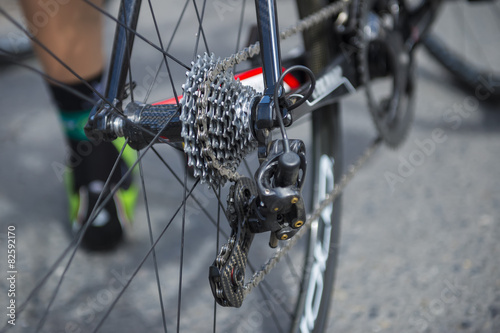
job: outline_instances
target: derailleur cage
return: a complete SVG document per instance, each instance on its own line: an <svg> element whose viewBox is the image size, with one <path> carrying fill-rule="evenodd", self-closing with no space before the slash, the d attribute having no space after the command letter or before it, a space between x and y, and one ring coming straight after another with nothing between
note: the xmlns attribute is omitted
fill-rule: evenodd
<svg viewBox="0 0 500 333"><path fill-rule="evenodd" d="M231 188L228 201L227 217L230 223L232 230L231 236L227 244L223 245L217 257L209 269L209 279L211 288L214 296L217 303L223 306L240 307L244 298L244 279L248 253L255 234L249 230L246 216L250 213L250 209L251 202L255 200L257 193L254 182L250 178L244 177L240 177Z"/></svg>
<svg viewBox="0 0 500 333"><path fill-rule="evenodd" d="M305 146L301 140L289 140L290 151L284 152L282 140L277 140L272 143L267 159L260 166L255 175L255 181L247 177L240 177L230 189L226 214L232 230L230 240L221 249L209 270L209 281L214 296L217 303L223 306L240 307L245 296L244 280L248 254L255 233L271 231L270 246L274 248L278 245L278 240L285 240L291 238L303 226L305 219L305 213L304 202L301 193L306 171Z"/></svg>

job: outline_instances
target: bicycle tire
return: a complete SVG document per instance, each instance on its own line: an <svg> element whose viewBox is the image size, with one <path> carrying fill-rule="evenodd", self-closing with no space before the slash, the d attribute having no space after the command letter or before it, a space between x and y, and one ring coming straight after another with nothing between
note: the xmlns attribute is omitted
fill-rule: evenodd
<svg viewBox="0 0 500 333"><path fill-rule="evenodd" d="M309 169L309 175L314 181L310 187L312 190L317 189L319 185L322 181L325 186L323 195L328 192L333 188L333 181L332 176L339 180L342 168L341 153L340 113L338 104L332 104L331 106L325 107L315 112L311 117L312 129L309 133L314 133L311 138L313 147L310 155L312 158ZM310 331L319 332L324 330L327 324L328 312L328 306L330 302L331 294L335 272L338 245L340 210L340 203L338 199L333 208L333 212L329 214L332 222L332 228L328 235L329 240L328 244L323 244L328 252L328 256L327 267L323 274L324 287L321 294L318 310L318 314L314 320ZM297 291L297 295L290 295L290 299L297 304L292 306L294 314L288 319L284 321L278 319L278 323L268 324L264 321L272 319L269 318L273 316L280 317L277 315L268 315L261 324L266 325L276 325L275 331L287 331L296 332L300 327L300 320L298 321L299 326L294 326L294 318L302 318L306 307L304 305L308 297L313 299L317 294L317 288L310 289L306 287L311 279L310 271L314 263L309 260L314 256L313 249L318 243L309 238L308 244L298 245L296 251L300 259L302 250L306 247L307 253L305 263L302 267L301 272L303 276L300 280L301 281L292 287ZM58 305L56 308L62 312L55 314L47 308L48 316L44 317L45 308L42 306L42 312L34 310L30 307L24 317L35 322L41 317L40 327L44 326L43 330L54 331L70 321L72 317L67 318L64 314L65 310L70 310L76 303L72 303L70 307L63 303ZM182 323L178 322L171 325L171 322L176 322L175 315L167 318L169 330L173 327L177 326L181 330L195 331L201 329L206 329L206 323L200 320L206 317L199 314L201 318L187 324L185 319ZM231 319L229 324L234 324L237 330L251 329L252 331L269 330L269 328L255 327L252 321L243 321L235 319L231 311L227 311L227 313L223 319ZM109 310L102 310L103 313L97 312L93 313L99 321L97 324L93 321L88 327L79 322L83 326L76 327L88 331L94 329L96 330L105 331L112 327L113 323L105 324L110 326L102 326L102 320L106 319ZM313 45L311 43L319 46L319 50L324 54L330 54L331 41L324 42L324 41L317 42L310 34L305 34L304 39L307 50ZM83 291L74 293L76 295L80 294L84 297L89 294L102 291L103 285L98 284L95 289L88 287L83 287ZM315 60L309 63L311 67L316 66L315 72L318 73L322 67L326 65L328 59L320 60L315 56L311 56ZM203 294L194 296L201 299L207 295L206 291L210 289L205 275L199 280L201 288L205 289ZM172 244L164 244L156 250L160 257L160 250L163 256L169 253ZM52 294L47 298L38 298L35 305L46 304L52 305L51 301L52 295L57 296L57 294ZM246 311L249 319L258 310L255 304L246 305L254 307L242 311ZM187 230L186 233L191 231L197 234L203 234L208 227L204 226L197 226L195 230ZM205 215L204 208L197 208L194 215L192 215L193 219L199 216L195 214L200 214ZM160 263L162 271L170 271L167 263ZM316 193L311 201L317 203L320 199L321 194ZM265 294L269 292L269 287L263 286L260 292L261 294ZM83 271L77 267L75 275L77 279ZM169 199L175 199L174 190L169 189L170 194ZM220 235L222 244L223 240L224 230L215 231ZM189 190L186 183L183 186L184 196ZM320 169L323 168L323 179L317 175ZM288 305L287 301L283 301L278 304L280 306ZM289 310L271 309L271 312L278 311L286 312ZM69 249L78 244L73 241L68 248ZM207 260L205 268L207 270L211 262ZM176 297L165 296L171 302ZM51 274L55 272L59 266L54 265L53 270ZM270 299L265 296L262 302L268 302ZM213 303L213 299L206 301L211 306ZM197 243L195 246L202 249L202 244ZM158 326L161 326L161 321L156 317ZM134 80L131 77L129 83L131 87ZM210 206L211 201L207 199L206 206ZM188 205L180 203L179 209ZM168 241L176 240L174 236L171 236ZM218 193L213 193L211 198L217 197ZM305 11L300 13L302 17L306 15ZM186 256L194 254L191 252L186 252ZM126 329L135 330L131 325ZM297 1L303 5L306 1ZM189 286L198 286L197 282ZM184 306L179 306L179 309L184 310ZM211 239L211 243L215 243L215 239ZM56 264L60 264L60 260L56 260ZM282 287L277 283L278 290ZM318 232L321 234L321 225ZM215 257L215 247L214 249L213 257ZM173 155L173 150L168 153ZM28 326L28 331L33 327ZM186 235L186 241L190 237ZM171 254L174 257L179 254ZM253 294L259 294L257 290ZM68 253L63 255L71 254L71 250ZM286 268L285 269L291 270L294 268ZM324 223L322 218L320 223ZM199 6L200 13L202 8ZM23 317L22 312L19 316ZM49 322L50 319L54 319L53 321ZM321 8L319 4L317 9ZM136 35L136 44L138 39ZM335 168L332 167L335 162ZM249 299L247 303L252 302ZM113 300L112 307L115 304ZM324 53L328 49L328 53ZM188 59L188 63L192 59ZM169 282L168 286L172 286ZM225 57L225 54L220 55ZM139 265L138 269L142 268Z"/></svg>
<svg viewBox="0 0 500 333"><path fill-rule="evenodd" d="M313 267L316 263L314 257L315 248L319 246L328 249L325 261L325 269L322 276L323 291L320 297L316 299L317 313L312 326L312 317L308 326L304 315L295 324L296 329L307 332L324 332L328 322L328 311L332 296L336 273L340 236L341 214L341 196L334 203L331 207L330 214L323 215L318 221L319 234L325 236L325 226L331 227L328 237L328 244L318 243L313 229L310 234L307 256L304 273L305 277L300 290L306 290L296 308L298 313L305 313L304 308L311 298L310 289L313 284L309 272L314 271ZM324 189L327 193L332 190L335 182L334 180L340 179L343 170L342 147L341 116L340 103L334 103L315 111L312 116L313 138L312 152L313 158L311 167L314 171L314 187L315 191L313 205L323 199L319 193L321 189L320 182L327 182L326 178L331 177L329 187ZM334 53L334 41L332 37L331 24L325 24L305 32L303 36L307 57L307 64L315 74L319 74L328 64ZM300 17L304 17L324 6L329 2L321 0L309 1L297 0Z"/></svg>
<svg viewBox="0 0 500 333"><path fill-rule="evenodd" d="M496 35L492 33L484 35L484 31L500 31L500 26L498 22L500 15L500 2L496 0L469 0L450 3L444 3L436 27L428 34L423 37L422 43L428 53L456 79L463 89L471 93L496 97L500 96L500 72L498 64L498 53L494 51L498 45L497 39L483 41L485 36ZM454 29L446 32L439 31L439 20L450 20ZM472 14L479 14L483 18L479 29L478 22L471 21ZM450 19L453 14L454 22Z"/></svg>
<svg viewBox="0 0 500 333"><path fill-rule="evenodd" d="M478 69L475 65L463 59L455 52L446 47L445 43L440 38L433 34L429 34L423 38L422 42L427 50L437 61L463 84L467 90L473 92L477 89L482 89L490 92L495 95L500 96L500 76L495 73L487 73L486 71ZM488 79L489 74L493 75Z"/></svg>

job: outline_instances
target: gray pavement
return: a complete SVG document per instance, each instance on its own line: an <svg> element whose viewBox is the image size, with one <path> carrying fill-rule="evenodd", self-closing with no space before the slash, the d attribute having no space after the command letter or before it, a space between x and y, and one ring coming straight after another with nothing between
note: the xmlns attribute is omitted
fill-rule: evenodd
<svg viewBox="0 0 500 333"><path fill-rule="evenodd" d="M344 194L340 258L328 332L500 332L500 171L500 108L498 100L488 99L483 102L478 94L462 91L447 73L422 50L418 52L416 111L414 126L406 142L396 152L382 146L349 186ZM16 226L17 266L17 300L21 301L68 244L70 237L66 223L66 197L57 167L65 162L66 154L62 135L58 129L58 121L41 78L19 67L0 67L0 161L0 252L0 304L3 319L7 300L6 238L8 225ZM95 325L145 252L149 241L141 201L137 219L128 242L116 251L104 254L78 252L43 332L85 332ZM182 323L182 332L210 332L210 309L203 308L195 300L211 298L206 279L207 267L213 260L213 244L203 237L209 223L200 211L195 210L185 228L196 236L186 239L190 244L200 244L196 252L186 254L184 307L190 318ZM103 332L153 332L162 331L152 264L148 261L118 304ZM435 30L465 54L492 68L500 69L500 45L497 31L484 27L487 13L468 12L470 23L456 25L456 7L450 6L443 11ZM343 102L345 164L352 162L375 135L362 93ZM165 225L165 212L171 210L182 195L153 157L145 160L145 172L151 176L147 183L155 234ZM219 309L218 332L275 332L276 328L258 298L250 298L245 309L251 316L245 320L236 310ZM171 253L179 244L179 238L168 236L158 247L163 290L169 315L169 331L175 318L176 298L172 296L177 287L175 267L161 261L162 256ZM33 332L50 294L44 290L8 332ZM137 52L138 82L147 81L147 64L156 61L145 46ZM215 198L202 188L200 198L207 204ZM487 46L491 59L483 59L477 46ZM218 38L215 50L224 55L224 38ZM48 284L50 290L63 270L58 268ZM471 25L479 25L479 34L467 34ZM223 20L237 20L237 15L228 11ZM201 284L206 288L199 294L190 291ZM179 41L182 54L192 52ZM220 27L217 32L223 37L226 32ZM5 22L1 22L2 32L6 31ZM35 59L28 62L37 67Z"/></svg>

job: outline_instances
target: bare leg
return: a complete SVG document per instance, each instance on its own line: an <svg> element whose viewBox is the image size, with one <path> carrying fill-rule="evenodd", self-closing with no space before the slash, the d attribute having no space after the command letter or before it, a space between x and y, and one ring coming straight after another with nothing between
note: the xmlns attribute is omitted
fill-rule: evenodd
<svg viewBox="0 0 500 333"><path fill-rule="evenodd" d="M68 167L62 166L56 171L60 177L66 179L69 201L69 216L74 231L78 231L87 222L102 190L109 194L109 189L104 189L104 183L109 179L112 187L117 184L130 164L129 157L136 155L129 149L125 149L125 153L120 160L120 165L111 176L112 166L118 158L117 146L120 150L123 144L115 141L116 146L110 142L89 142L84 132L84 127L87 121L96 96L90 88L63 66L50 54L41 47L34 44L35 51L47 75L56 80L64 83L67 89L48 81L48 86L57 107L70 152ZM81 0L21 0L28 25L32 33L43 45L54 53L60 60L84 79L95 89L99 89L103 67L102 34L102 14ZM118 191L86 230L82 244L92 249L98 250L111 248L123 239L123 226L132 219L137 189L130 176L125 179ZM101 5L103 0L92 0L96 5ZM80 92L78 96L72 95L74 91Z"/></svg>
<svg viewBox="0 0 500 333"><path fill-rule="evenodd" d="M55 0L51 1L21 0L21 4L30 29L37 39L56 54L59 58L83 78L91 78L101 73L103 66L102 35L102 14L81 0ZM35 50L47 75L65 83L77 83L78 79L49 54L39 46L35 46ZM102 5L102 0L92 0L98 5Z"/></svg>

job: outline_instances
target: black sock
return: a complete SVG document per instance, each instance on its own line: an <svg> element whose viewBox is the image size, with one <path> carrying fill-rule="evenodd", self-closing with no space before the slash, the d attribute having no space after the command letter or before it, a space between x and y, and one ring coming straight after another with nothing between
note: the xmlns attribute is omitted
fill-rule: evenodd
<svg viewBox="0 0 500 333"><path fill-rule="evenodd" d="M49 84L50 91L57 106L64 131L70 150L70 160L67 162L73 171L73 178L74 191L78 190L81 186L86 186L91 182L96 180L104 182L106 181L119 154L117 148L110 142L102 142L98 143L92 142L87 138L84 132L84 128L93 105L92 100L97 102L97 96L85 83L77 83L68 86L73 90L75 90L89 99L85 99L72 93L65 89L55 85ZM121 160L111 180L111 184L116 184L120 180L121 176L126 170L126 164ZM88 81L91 86L98 91L100 90L100 83L102 75L98 75ZM130 184L129 180L121 186L127 189Z"/></svg>

